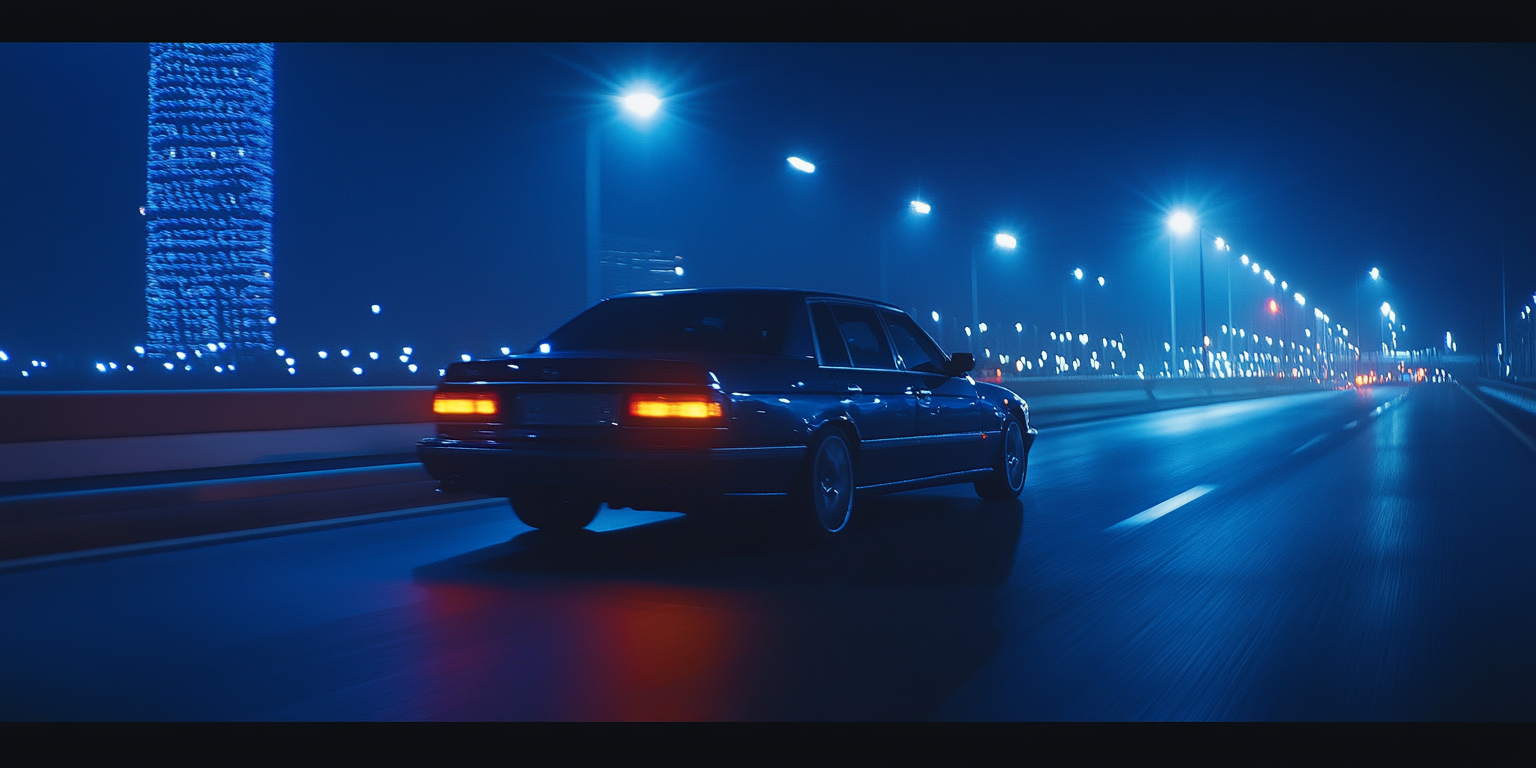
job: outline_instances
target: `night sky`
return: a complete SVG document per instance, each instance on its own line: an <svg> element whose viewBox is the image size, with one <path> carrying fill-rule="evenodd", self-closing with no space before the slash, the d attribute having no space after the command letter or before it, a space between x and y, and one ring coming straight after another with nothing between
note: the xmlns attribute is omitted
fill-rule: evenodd
<svg viewBox="0 0 1536 768"><path fill-rule="evenodd" d="M1206 230L1272 270L1336 320L1352 327L1358 279L1375 265L1385 279L1360 293L1363 324L1374 330L1374 307L1389 300L1408 329L1406 347L1435 347L1448 329L1472 352L1486 320L1490 347L1498 333L1501 253L1507 255L1511 316L1536 288L1536 45L523 45L279 44L276 54L276 307L278 344L293 348L408 344L443 355L527 346L583 307L583 163L587 122L604 122L602 170L604 232L672 243L687 258L687 286L785 286L878 296L877 257L885 243L895 304L967 319L971 251L980 259L982 321L1060 329L1082 330L1073 267L1108 280L1088 294L1089 332L1124 334L1133 351L1167 339L1169 210L1190 209ZM144 219L148 49L141 44L2 44L0 56L0 348L16 353L119 354L144 339ZM1196 341L1199 309L1195 237L1175 241L1180 343ZM612 97L631 83L648 83L668 101L648 128L620 119ZM1233 271L1235 319L1246 326L1270 287ZM1211 329L1226 321L1225 262L1207 250ZM997 230L1018 235L1020 249L1005 255L989 246ZM798 174L784 163L789 154L817 163L815 175ZM934 206L921 220L905 208L917 196Z"/></svg>

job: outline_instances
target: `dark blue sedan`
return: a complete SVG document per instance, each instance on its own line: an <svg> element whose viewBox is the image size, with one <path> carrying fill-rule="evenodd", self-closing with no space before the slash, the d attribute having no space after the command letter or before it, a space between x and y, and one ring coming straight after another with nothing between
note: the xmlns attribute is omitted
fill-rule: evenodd
<svg viewBox="0 0 1536 768"><path fill-rule="evenodd" d="M601 505L694 513L728 508L731 500L775 501L793 523L815 536L832 537L847 529L858 496L968 481L986 499L1013 499L1021 492L1036 431L1029 427L1027 406L1015 393L968 376L976 363L969 353L946 354L905 312L881 302L814 292L760 289L713 289L635 293L604 299L550 334L530 354L452 364L433 395L438 436L418 442L418 453L427 470L447 488L508 497L518 518L535 529L572 530L589 524Z"/></svg>

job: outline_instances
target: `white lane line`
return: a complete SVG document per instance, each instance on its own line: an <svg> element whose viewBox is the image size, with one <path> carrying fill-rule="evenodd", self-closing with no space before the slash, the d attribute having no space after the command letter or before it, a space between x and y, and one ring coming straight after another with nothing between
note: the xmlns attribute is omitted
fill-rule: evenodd
<svg viewBox="0 0 1536 768"><path fill-rule="evenodd" d="M1536 453L1536 440L1522 431L1465 387L1459 382L1455 382L1460 390L1504 426L1521 442L1532 451Z"/></svg>
<svg viewBox="0 0 1536 768"><path fill-rule="evenodd" d="M1201 485L1195 487L1105 529L1107 531L1122 530L1141 526L1159 518L1189 503L1214 490L1217 486L1211 485Z"/></svg>
<svg viewBox="0 0 1536 768"><path fill-rule="evenodd" d="M1326 434L1320 434L1299 447L1292 451L1291 455L1295 455L1302 452L1325 439Z"/></svg>

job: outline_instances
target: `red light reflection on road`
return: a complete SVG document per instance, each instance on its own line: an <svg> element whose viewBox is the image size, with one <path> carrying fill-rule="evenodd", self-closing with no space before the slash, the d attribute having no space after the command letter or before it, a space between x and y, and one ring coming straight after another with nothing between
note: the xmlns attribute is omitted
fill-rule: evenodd
<svg viewBox="0 0 1536 768"><path fill-rule="evenodd" d="M561 584L558 589L439 583L425 585L424 621L427 655L419 681L423 718L569 720L710 720L745 718L750 682L743 677L754 647L753 613L743 610L740 594L725 595L715 591L644 584L610 585Z"/></svg>

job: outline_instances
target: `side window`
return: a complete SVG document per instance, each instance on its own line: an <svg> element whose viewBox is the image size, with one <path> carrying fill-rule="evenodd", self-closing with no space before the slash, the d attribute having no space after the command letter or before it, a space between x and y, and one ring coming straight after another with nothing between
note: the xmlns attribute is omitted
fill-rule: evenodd
<svg viewBox="0 0 1536 768"><path fill-rule="evenodd" d="M824 366L843 367L850 367L850 361L847 350L829 306L824 303L816 302L810 305L817 342L820 353L820 364Z"/></svg>
<svg viewBox="0 0 1536 768"><path fill-rule="evenodd" d="M881 310L881 314L889 329L892 342L895 348L899 362L905 369L927 373L942 374L944 370L945 359L938 348L910 317L903 313Z"/></svg>
<svg viewBox="0 0 1536 768"><path fill-rule="evenodd" d="M852 367L876 369L895 369L896 365L883 327L874 309L870 307L844 304L834 304L832 310L842 339L846 345Z"/></svg>

